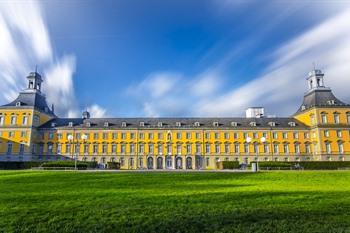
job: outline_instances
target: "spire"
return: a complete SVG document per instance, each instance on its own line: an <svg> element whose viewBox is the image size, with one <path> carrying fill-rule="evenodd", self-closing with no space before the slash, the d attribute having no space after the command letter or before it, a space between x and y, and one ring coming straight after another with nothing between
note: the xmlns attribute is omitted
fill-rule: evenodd
<svg viewBox="0 0 350 233"><path fill-rule="evenodd" d="M31 90L41 92L41 85L43 81L41 76L38 72L37 74L37 66L35 72L31 72L27 77L28 81L28 88L26 89Z"/></svg>

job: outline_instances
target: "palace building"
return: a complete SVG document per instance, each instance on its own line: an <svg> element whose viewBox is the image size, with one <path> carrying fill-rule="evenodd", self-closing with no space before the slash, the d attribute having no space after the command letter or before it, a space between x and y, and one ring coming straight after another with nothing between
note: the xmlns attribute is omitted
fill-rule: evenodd
<svg viewBox="0 0 350 233"><path fill-rule="evenodd" d="M242 163L248 163L254 161L350 161L350 105L343 102L335 97L330 89L324 86L324 74L319 70L313 70L307 76L308 88L301 105L294 115L287 117L265 117L263 108L251 108L247 110L247 117L217 118L90 118L89 112L84 112L81 118L61 118L55 115L53 107L48 106L44 95L41 91L42 78L36 71L29 74L27 88L18 95L17 99L0 107L0 161L70 160L76 157L82 161L95 161L102 165L110 161L120 162L123 169L215 169L218 161L238 161Z"/></svg>

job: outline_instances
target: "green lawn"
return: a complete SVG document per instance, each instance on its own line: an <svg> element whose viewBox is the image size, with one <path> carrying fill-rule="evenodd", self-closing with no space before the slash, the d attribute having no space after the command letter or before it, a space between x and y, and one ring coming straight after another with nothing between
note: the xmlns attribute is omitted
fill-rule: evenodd
<svg viewBox="0 0 350 233"><path fill-rule="evenodd" d="M263 172L255 174L249 173L133 173L129 172L113 173L96 173L13 171L0 171L0 232L277 232L350 232L350 172L344 171Z"/></svg>

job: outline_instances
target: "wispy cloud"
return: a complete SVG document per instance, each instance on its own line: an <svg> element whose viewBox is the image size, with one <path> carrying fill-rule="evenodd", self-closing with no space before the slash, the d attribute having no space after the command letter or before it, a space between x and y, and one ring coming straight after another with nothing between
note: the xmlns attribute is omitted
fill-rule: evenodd
<svg viewBox="0 0 350 233"><path fill-rule="evenodd" d="M350 84L350 40L350 10L346 10L304 32L277 48L266 59L270 60L270 64L261 74L251 81L239 87L234 87L223 90L218 84L227 85L221 69L212 68L194 77L186 77L182 74L180 79L166 88L172 90L148 99L151 90L143 87L152 81L152 86L157 87L157 80L148 77L143 85L139 86L138 99L144 107L144 113L153 116L179 115L200 116L225 116L242 115L245 108L257 105L265 106L270 114L287 115L293 114L301 102L306 86L305 79L308 72L312 67L312 63L316 62L317 66L326 72L326 83L332 86L337 96L349 102L350 95L347 89ZM170 83L173 74L162 75L170 82L162 81L162 83Z"/></svg>
<svg viewBox="0 0 350 233"><path fill-rule="evenodd" d="M2 103L12 101L16 96L26 85L26 75L34 69L35 65L39 65L40 69L44 74L45 90L49 104L54 103L56 112L60 116L79 116L80 112L74 91L73 78L75 70L75 56L72 54L67 54L61 57L54 53L44 15L38 1L1 1L0 6L0 81L2 84L0 87L0 100Z"/></svg>

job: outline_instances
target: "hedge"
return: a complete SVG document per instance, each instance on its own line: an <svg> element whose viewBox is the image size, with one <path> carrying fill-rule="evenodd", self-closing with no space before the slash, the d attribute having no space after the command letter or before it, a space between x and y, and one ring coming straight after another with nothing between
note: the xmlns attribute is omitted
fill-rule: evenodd
<svg viewBox="0 0 350 233"><path fill-rule="evenodd" d="M277 168L291 168L297 165L306 170L335 170L345 168L350 168L350 161L312 161L292 162L276 162L270 161L272 162L259 162L258 164L260 168L272 168L270 169Z"/></svg>
<svg viewBox="0 0 350 233"><path fill-rule="evenodd" d="M218 168L221 169L239 169L240 167L240 165L238 161L221 161L223 162L218 162Z"/></svg>
<svg viewBox="0 0 350 233"><path fill-rule="evenodd" d="M119 170L120 168L120 163L118 162L107 162L107 167L108 169L112 169Z"/></svg>
<svg viewBox="0 0 350 233"><path fill-rule="evenodd" d="M34 167L39 167L44 162L36 161L19 161L17 162L13 161L10 161L6 162L0 162L0 169L3 170L8 170L25 169L30 169Z"/></svg>
<svg viewBox="0 0 350 233"><path fill-rule="evenodd" d="M41 165L41 167L58 167L56 168L63 167L75 167L75 161L49 161L51 162L46 162ZM97 163L95 162L85 162L77 161L77 168L82 169L92 168L96 168L97 167Z"/></svg>

